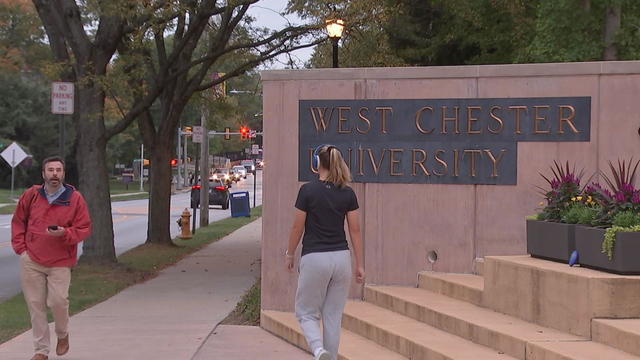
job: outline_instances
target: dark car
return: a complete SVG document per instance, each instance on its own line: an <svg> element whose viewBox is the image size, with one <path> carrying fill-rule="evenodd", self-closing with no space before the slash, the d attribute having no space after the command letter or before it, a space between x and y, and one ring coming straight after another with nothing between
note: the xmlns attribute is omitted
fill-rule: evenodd
<svg viewBox="0 0 640 360"><path fill-rule="evenodd" d="M209 205L218 205L222 206L222 209L225 210L229 208L229 193L228 186L225 185L222 180L209 180ZM199 207L200 201L200 193L201 185L197 184L192 186L191 193L191 207L195 208Z"/></svg>

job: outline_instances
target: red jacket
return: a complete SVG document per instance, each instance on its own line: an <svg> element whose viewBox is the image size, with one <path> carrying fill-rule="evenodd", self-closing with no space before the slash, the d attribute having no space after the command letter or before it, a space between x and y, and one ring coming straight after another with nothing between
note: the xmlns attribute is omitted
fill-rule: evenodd
<svg viewBox="0 0 640 360"><path fill-rule="evenodd" d="M91 231L91 221L87 206L83 197L73 186L65 184L65 191L53 203L49 205L43 186L37 185L33 186L22 194L12 219L12 234L11 238L13 249L17 254L21 254L26 250L30 258L37 263L50 267L71 267L77 263L77 244L90 235ZM59 237L47 234L48 225L58 225L65 228L65 234Z"/></svg>

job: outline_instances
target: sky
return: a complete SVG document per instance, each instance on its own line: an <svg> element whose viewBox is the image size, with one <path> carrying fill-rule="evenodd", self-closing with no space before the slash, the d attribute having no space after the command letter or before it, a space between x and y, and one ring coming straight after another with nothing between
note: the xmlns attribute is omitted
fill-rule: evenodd
<svg viewBox="0 0 640 360"><path fill-rule="evenodd" d="M295 15L286 15L286 18L281 15L284 11L288 1L286 0L261 0L250 7L248 13L256 19L256 25L270 28L274 30L279 30L287 25L287 19L293 24L302 24L302 20ZM293 52L292 56L300 68L310 58L314 48L305 48ZM275 62L266 65L265 68L276 69L282 69L288 61L288 56L280 56Z"/></svg>

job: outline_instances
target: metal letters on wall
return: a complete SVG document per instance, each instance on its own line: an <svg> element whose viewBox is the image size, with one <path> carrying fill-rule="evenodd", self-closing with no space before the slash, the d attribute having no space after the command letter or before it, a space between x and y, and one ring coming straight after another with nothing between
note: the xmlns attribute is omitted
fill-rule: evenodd
<svg viewBox="0 0 640 360"><path fill-rule="evenodd" d="M314 149L321 144L332 144L339 148L352 173L355 182L395 183L481 184L514 185L517 180L517 143L525 141L561 142L566 141L590 141L591 97L547 97L543 98L426 99L344 100L299 100L299 181L310 181L317 170L312 168L311 159Z"/></svg>

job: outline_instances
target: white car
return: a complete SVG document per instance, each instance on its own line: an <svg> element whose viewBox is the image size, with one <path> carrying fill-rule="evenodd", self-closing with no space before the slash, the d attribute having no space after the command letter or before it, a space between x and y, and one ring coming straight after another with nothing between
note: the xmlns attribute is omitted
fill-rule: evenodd
<svg viewBox="0 0 640 360"><path fill-rule="evenodd" d="M242 159L241 164L246 169L247 173L253 173L255 172L255 168L254 161L252 160L243 160Z"/></svg>
<svg viewBox="0 0 640 360"><path fill-rule="evenodd" d="M245 167L240 165L235 165L237 166L232 167L231 171L235 174L238 174L240 178L241 177L245 179L247 178L247 171Z"/></svg>

